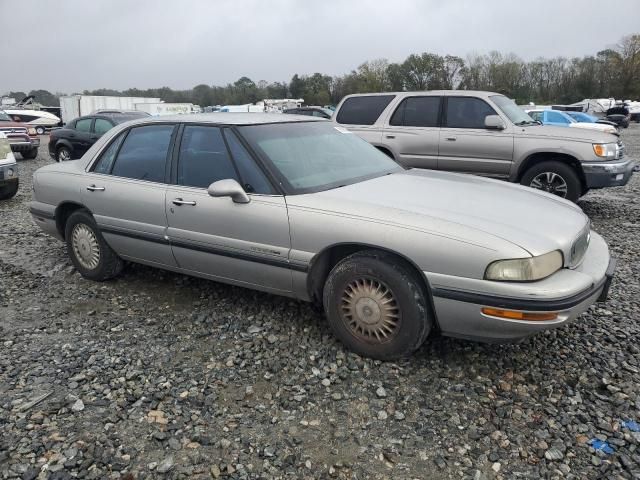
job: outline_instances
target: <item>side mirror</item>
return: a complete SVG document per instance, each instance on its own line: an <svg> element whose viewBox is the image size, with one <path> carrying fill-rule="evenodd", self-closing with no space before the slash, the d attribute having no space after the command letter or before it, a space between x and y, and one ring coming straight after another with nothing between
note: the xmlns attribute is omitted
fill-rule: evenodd
<svg viewBox="0 0 640 480"><path fill-rule="evenodd" d="M489 115L485 117L485 128L490 129L502 130L506 128L506 127L502 119L497 115Z"/></svg>
<svg viewBox="0 0 640 480"><path fill-rule="evenodd" d="M214 182L207 189L208 194L213 197L230 197L236 203L249 203L250 199L240 184L235 179L225 179Z"/></svg>

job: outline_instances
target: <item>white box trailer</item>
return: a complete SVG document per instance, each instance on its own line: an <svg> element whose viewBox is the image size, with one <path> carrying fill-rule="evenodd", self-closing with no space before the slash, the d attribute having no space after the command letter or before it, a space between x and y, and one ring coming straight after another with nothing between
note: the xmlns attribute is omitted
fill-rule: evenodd
<svg viewBox="0 0 640 480"><path fill-rule="evenodd" d="M153 116L171 115L180 114L186 114L195 113L200 111L199 107L191 103L165 103L162 102L158 103L135 103L135 110L146 112Z"/></svg>
<svg viewBox="0 0 640 480"><path fill-rule="evenodd" d="M73 95L60 97L60 102L62 121L65 124L75 118L81 116L88 115L98 110L106 110L110 109L117 110L135 110L135 105L143 103L161 103L161 98L133 97L103 96L79 95Z"/></svg>

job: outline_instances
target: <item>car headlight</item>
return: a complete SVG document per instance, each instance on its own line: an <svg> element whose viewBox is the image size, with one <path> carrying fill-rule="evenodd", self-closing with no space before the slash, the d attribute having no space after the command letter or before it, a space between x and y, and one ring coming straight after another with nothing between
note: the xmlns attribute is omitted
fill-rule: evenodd
<svg viewBox="0 0 640 480"><path fill-rule="evenodd" d="M28 128L28 134L31 135L36 135L37 133L36 129L32 127Z"/></svg>
<svg viewBox="0 0 640 480"><path fill-rule="evenodd" d="M618 147L616 143L607 143L605 144L593 144L593 150L596 156L606 159L615 159L618 151Z"/></svg>
<svg viewBox="0 0 640 480"><path fill-rule="evenodd" d="M517 259L498 260L489 264L485 272L485 279L489 280L504 281L531 281L543 279L549 276L563 267L563 256L560 250L556 250L540 256Z"/></svg>

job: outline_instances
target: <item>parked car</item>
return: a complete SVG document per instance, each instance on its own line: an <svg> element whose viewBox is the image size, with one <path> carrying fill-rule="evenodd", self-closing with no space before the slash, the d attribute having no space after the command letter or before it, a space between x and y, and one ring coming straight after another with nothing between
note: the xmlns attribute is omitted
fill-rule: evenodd
<svg viewBox="0 0 640 480"><path fill-rule="evenodd" d="M19 153L26 159L34 159L37 157L40 140L35 128L13 120L8 114L0 109L0 132L4 133L10 144L12 152Z"/></svg>
<svg viewBox="0 0 640 480"><path fill-rule="evenodd" d="M0 200L3 200L11 198L17 193L19 186L19 178L17 164L11 149L10 143L4 133L0 131Z"/></svg>
<svg viewBox="0 0 640 480"><path fill-rule="evenodd" d="M617 128L617 124L608 120L599 118L599 117L584 112L572 111L565 111L565 113L579 123L594 123L612 126Z"/></svg>
<svg viewBox="0 0 640 480"><path fill-rule="evenodd" d="M288 114L293 114L311 116L325 119L329 119L333 116L333 111L328 108L320 107L299 107L288 109L282 112Z"/></svg>
<svg viewBox="0 0 640 480"><path fill-rule="evenodd" d="M624 128L628 128L630 123L631 117L629 110L626 106L622 105L617 105L606 110L606 119L615 123L620 127Z"/></svg>
<svg viewBox="0 0 640 480"><path fill-rule="evenodd" d="M149 115L144 112L105 112L99 114L86 116L77 118L68 123L64 128L53 130L51 132L48 146L50 157L59 162L80 158L102 135L118 124L134 119L148 117Z"/></svg>
<svg viewBox="0 0 640 480"><path fill-rule="evenodd" d="M503 95L487 92L463 91L431 91L348 95L341 101L333 118L334 121L360 136L406 167L434 169L476 174L498 178L544 190L574 201L591 188L625 185L633 173L634 162L625 157L625 149L619 138L611 134L587 129L541 126L512 101Z"/></svg>
<svg viewBox="0 0 640 480"><path fill-rule="evenodd" d="M598 123L596 122L580 122L573 118L568 112L549 109L543 110L525 110L530 117L544 125L566 127L581 128L595 130L616 135L620 135L616 125Z"/></svg>
<svg viewBox="0 0 640 480"><path fill-rule="evenodd" d="M46 232L66 242L72 263L85 278L99 281L118 276L125 260L322 304L335 335L356 353L381 359L392 359L410 354L436 329L447 335L478 340L511 341L566 324L595 301L606 299L614 265L604 240L590 229L589 219L576 205L547 193L499 181L445 172L405 169L372 146L331 121L266 114L213 114L150 118L115 127L96 142L81 160L48 165L35 171L30 209L36 223Z"/></svg>

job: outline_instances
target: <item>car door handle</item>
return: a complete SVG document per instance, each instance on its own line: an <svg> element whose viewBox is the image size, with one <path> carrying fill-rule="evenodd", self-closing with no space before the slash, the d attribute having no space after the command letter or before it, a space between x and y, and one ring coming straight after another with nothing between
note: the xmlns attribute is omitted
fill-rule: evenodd
<svg viewBox="0 0 640 480"><path fill-rule="evenodd" d="M396 138L395 135L386 135L384 136L388 139L392 139Z"/></svg>
<svg viewBox="0 0 640 480"><path fill-rule="evenodd" d="M86 187L86 189L89 191L104 191L105 189L105 187L99 187L94 185L91 185Z"/></svg>
<svg viewBox="0 0 640 480"><path fill-rule="evenodd" d="M448 141L456 141L457 139L457 137L453 136L451 137L446 137L444 138Z"/></svg>
<svg viewBox="0 0 640 480"><path fill-rule="evenodd" d="M175 205L187 205L194 206L196 205L196 201L186 201L181 198L176 198L171 202Z"/></svg>

